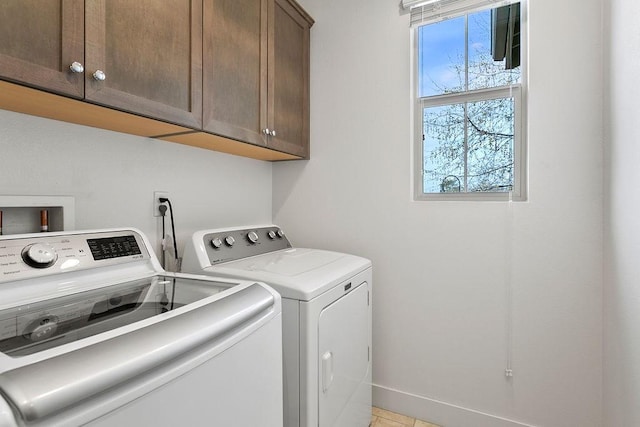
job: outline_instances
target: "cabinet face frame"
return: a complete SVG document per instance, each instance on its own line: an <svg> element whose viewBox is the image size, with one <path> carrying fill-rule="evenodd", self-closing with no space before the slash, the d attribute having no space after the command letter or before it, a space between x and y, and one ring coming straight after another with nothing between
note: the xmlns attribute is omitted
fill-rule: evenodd
<svg viewBox="0 0 640 427"><path fill-rule="evenodd" d="M110 85L110 76L106 50L107 44L107 23L106 8L108 0L88 0L85 7L86 27L85 53L86 57L85 76L85 100L91 102L193 128L198 130L202 125L202 1L189 0L190 14L187 21L190 26L189 55L190 59L189 70L188 107L184 109L144 97L131 94ZM93 77L93 73L99 69L105 72L107 77L105 81L98 81ZM162 2L158 2L158 7L162 7Z"/></svg>
<svg viewBox="0 0 640 427"><path fill-rule="evenodd" d="M0 54L0 74L4 79L43 89L75 98L82 98L84 94L84 77L82 73L72 73L69 67L74 62L84 63L84 0L57 0L61 11L60 20L60 48L56 62L60 65L56 68L51 68L26 60L17 58L4 54ZM24 25L29 29L33 29L31 25Z"/></svg>

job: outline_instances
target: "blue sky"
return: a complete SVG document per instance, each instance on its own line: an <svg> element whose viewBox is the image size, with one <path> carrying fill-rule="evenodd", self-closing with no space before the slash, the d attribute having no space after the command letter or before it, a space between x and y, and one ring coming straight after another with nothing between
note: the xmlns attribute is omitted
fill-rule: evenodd
<svg viewBox="0 0 640 427"><path fill-rule="evenodd" d="M458 64L464 67L465 37L465 16L459 17L420 27L419 34L420 55L419 60L419 97L443 93L437 86L448 88L458 86L460 78L456 72L452 70L452 64ZM489 54L491 48L490 29L490 11L486 10L469 15L469 49L470 61L479 50Z"/></svg>

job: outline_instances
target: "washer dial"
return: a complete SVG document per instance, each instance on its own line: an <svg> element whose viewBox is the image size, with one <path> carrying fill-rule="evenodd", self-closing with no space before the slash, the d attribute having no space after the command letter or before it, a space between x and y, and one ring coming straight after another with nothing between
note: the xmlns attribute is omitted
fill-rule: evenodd
<svg viewBox="0 0 640 427"><path fill-rule="evenodd" d="M232 236L226 236L224 240L226 244L226 245L232 247L235 242L235 238Z"/></svg>
<svg viewBox="0 0 640 427"><path fill-rule="evenodd" d="M268 238L272 240L276 238L276 232L272 230L271 229L268 233Z"/></svg>
<svg viewBox="0 0 640 427"><path fill-rule="evenodd" d="M30 266L36 268L46 268L54 265L58 258L58 256L54 248L50 244L44 243L37 243L25 247L22 251L22 259Z"/></svg>

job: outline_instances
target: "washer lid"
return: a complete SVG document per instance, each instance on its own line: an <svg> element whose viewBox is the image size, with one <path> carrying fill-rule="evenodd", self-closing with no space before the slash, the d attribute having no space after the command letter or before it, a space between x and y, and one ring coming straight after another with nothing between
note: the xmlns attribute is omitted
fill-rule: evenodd
<svg viewBox="0 0 640 427"><path fill-rule="evenodd" d="M211 348L219 354L278 315L281 310L279 296L266 286L256 283L243 283L228 289L226 294L212 295L169 313L165 313L129 325L86 338L82 344L73 349L71 344L62 352L49 351L49 356L36 361L31 354L18 359L27 362L10 364L4 359L0 365L0 388L2 394L24 421L21 425L49 425L47 418L63 411L72 411L78 402L98 396L106 390L116 390L136 382L135 377L152 373L160 379L165 375L175 378L174 369L167 369L168 365L188 356L196 360L193 351L202 351L204 345L211 349L202 354L212 357Z"/></svg>
<svg viewBox="0 0 640 427"><path fill-rule="evenodd" d="M242 259L214 265L204 269L203 273L220 276L240 278L265 282L276 290L282 297L307 301L312 299L329 289L371 266L371 262L367 259L352 255L324 250L301 248L291 248Z"/></svg>
<svg viewBox="0 0 640 427"><path fill-rule="evenodd" d="M225 283L156 275L151 277L103 287L45 300L17 305L0 311L0 352L11 357L25 356L73 342L162 314L198 301L229 289L232 285Z"/></svg>

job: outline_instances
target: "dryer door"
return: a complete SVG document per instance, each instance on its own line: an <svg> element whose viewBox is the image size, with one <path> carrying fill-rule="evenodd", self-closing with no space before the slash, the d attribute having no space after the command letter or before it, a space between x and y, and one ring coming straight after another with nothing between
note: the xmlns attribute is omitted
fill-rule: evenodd
<svg viewBox="0 0 640 427"><path fill-rule="evenodd" d="M321 313L319 320L319 373L318 389L319 403L319 427L351 427L368 426L371 418L371 412L368 375L370 367L369 344L369 305L368 286L366 282L326 307Z"/></svg>

